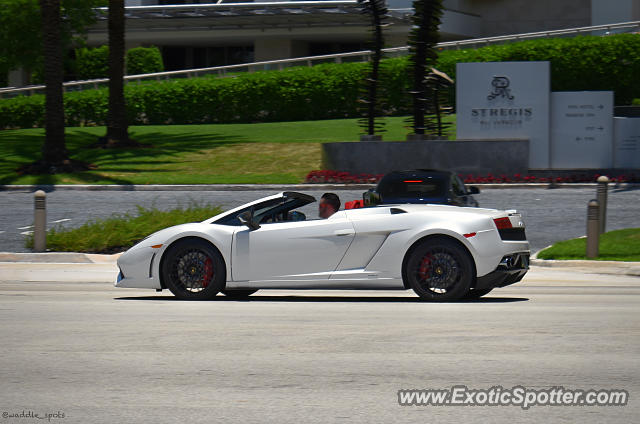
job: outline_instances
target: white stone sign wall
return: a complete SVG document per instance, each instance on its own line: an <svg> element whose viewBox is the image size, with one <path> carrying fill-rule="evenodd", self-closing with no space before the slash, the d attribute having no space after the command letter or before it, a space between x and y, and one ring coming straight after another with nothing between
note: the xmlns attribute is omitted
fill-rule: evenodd
<svg viewBox="0 0 640 424"><path fill-rule="evenodd" d="M484 63L457 63L456 87L457 139L495 139L518 138L529 139L529 168L548 168L550 164L550 149L549 145L550 125L550 71L549 62L488 62Z"/></svg>
<svg viewBox="0 0 640 424"><path fill-rule="evenodd" d="M614 120L614 168L640 169L640 118L615 117Z"/></svg>
<svg viewBox="0 0 640 424"><path fill-rule="evenodd" d="M560 169L613 168L613 108L614 96L612 91L583 91L579 92L551 92L551 168Z"/></svg>

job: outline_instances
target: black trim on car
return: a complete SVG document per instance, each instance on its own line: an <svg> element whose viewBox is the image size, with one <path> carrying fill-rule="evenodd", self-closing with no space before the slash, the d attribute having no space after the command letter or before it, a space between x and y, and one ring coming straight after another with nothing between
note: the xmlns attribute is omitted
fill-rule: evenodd
<svg viewBox="0 0 640 424"><path fill-rule="evenodd" d="M504 256L497 268L493 271L481 277L477 278L475 289L481 289L497 287L503 287L521 281L529 269L530 254L525 252L508 255Z"/></svg>
<svg viewBox="0 0 640 424"><path fill-rule="evenodd" d="M525 229L521 227L512 228L500 229L498 231L501 239L509 241L526 241Z"/></svg>

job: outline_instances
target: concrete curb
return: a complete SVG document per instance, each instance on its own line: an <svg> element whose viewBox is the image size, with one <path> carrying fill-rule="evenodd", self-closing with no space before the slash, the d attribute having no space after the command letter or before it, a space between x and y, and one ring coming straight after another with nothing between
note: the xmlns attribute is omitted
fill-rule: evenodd
<svg viewBox="0 0 640 424"><path fill-rule="evenodd" d="M121 253L109 255L99 254L92 254L68 252L27 253L0 252L0 263L16 263L39 264L115 264Z"/></svg>
<svg viewBox="0 0 640 424"><path fill-rule="evenodd" d="M375 187L375 184L339 184L334 184L198 184L176 185L55 185L0 185L0 191L26 191L31 192L41 189L46 192L59 191L71 191L75 190L82 191L262 191L323 190L365 190ZM467 184L482 189L529 189L552 188L575 188L580 189L597 187L597 183L563 183L551 185L547 183L498 183L494 184ZM640 183L621 183L617 184L610 184L610 189L627 189L640 188Z"/></svg>
<svg viewBox="0 0 640 424"><path fill-rule="evenodd" d="M585 272L600 274L640 276L640 262L601 261L583 260L553 260L531 259L530 264L536 266L554 268L561 268L576 269Z"/></svg>
<svg viewBox="0 0 640 424"><path fill-rule="evenodd" d="M42 282L46 283L50 282L75 283L104 283L113 284L116 280L118 272L118 268L115 263L38 263L28 262L14 263L0 262L0 280L4 282Z"/></svg>

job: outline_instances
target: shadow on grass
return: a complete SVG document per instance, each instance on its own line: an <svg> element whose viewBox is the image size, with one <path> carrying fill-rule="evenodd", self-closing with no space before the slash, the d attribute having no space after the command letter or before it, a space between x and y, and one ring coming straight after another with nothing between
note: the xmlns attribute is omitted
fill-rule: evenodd
<svg viewBox="0 0 640 424"><path fill-rule="evenodd" d="M33 175L35 185L48 185L55 184L64 176L71 176L81 182L89 184L107 181L113 184L127 185L133 182L125 177L111 177L104 173L112 171L135 174L142 172L146 173L169 172L153 167L177 161L181 155L234 144L253 142L240 136L231 136L197 133L167 134L160 132L144 132L139 134L132 130L132 138L148 147L128 149L119 148L111 149L89 148L97 139L96 131L78 130L70 130L66 137L66 142L70 157L88 163L94 164L99 167L95 170L69 174L47 174ZM23 176L16 173L16 169L23 164L33 162L40 158L44 134L30 134L20 130L0 132L0 157L5 158L0 160L0 185L12 184Z"/></svg>
<svg viewBox="0 0 640 424"><path fill-rule="evenodd" d="M312 296L304 295L268 296L254 295L244 299L236 299L219 295L207 301L234 302L293 302L336 303L434 303L422 300L418 297L384 296L371 296L367 297L359 296L350 297L344 296ZM528 298L516 297L481 297L483 298L473 300L453 302L450 303L506 303L528 301ZM181 300L173 296L157 295L159 296L131 296L114 298L114 300L162 301L193 302L191 301Z"/></svg>

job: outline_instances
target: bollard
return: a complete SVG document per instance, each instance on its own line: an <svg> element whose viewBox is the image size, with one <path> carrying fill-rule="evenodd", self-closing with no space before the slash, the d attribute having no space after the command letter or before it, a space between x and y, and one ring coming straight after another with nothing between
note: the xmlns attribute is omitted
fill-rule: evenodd
<svg viewBox="0 0 640 424"><path fill-rule="evenodd" d="M608 186L609 180L607 176L600 176L597 180L598 185L597 188L597 200L599 204L599 230L600 234L605 233L606 221L607 200L608 192Z"/></svg>
<svg viewBox="0 0 640 424"><path fill-rule="evenodd" d="M36 252L44 252L46 249L46 196L45 191L39 190L35 192L34 199L34 227L33 238L34 242L33 249Z"/></svg>
<svg viewBox="0 0 640 424"><path fill-rule="evenodd" d="M599 252L599 204L597 200L593 199L588 203L587 218L587 229L586 252L586 257L590 259L597 257Z"/></svg>

